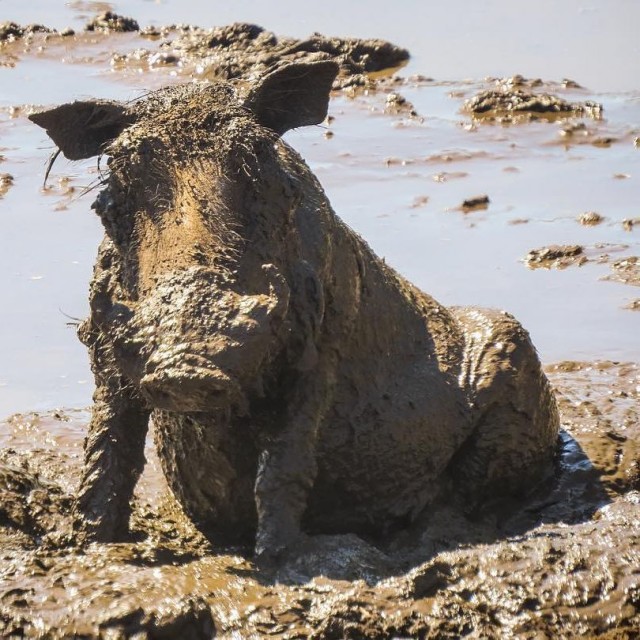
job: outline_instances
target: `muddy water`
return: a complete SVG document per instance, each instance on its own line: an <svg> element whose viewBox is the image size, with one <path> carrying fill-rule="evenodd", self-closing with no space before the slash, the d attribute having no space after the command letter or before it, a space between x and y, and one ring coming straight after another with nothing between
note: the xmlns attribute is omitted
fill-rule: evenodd
<svg viewBox="0 0 640 640"><path fill-rule="evenodd" d="M552 244L577 244L614 258L637 254L639 225L626 232L622 221L638 217L639 154L633 140L640 134L640 91L635 85L638 42L629 29L639 9L624 2L584 6L571 2L551 11L514 12L507 3L491 2L465 12L460 2L440 9L409 3L405 14L380 21L381 9L371 5L367 13L351 9L296 12L287 1L259 8L243 2L203 9L198 2L162 3L2 2L3 19L79 29L95 12L108 6L137 18L141 25L192 22L207 26L237 19L250 19L285 34L304 36L314 30L342 34L384 37L412 49L413 59L401 75L423 74L435 80L403 83L396 90L413 104L418 117L388 113L386 92L375 96L335 97L329 134L323 127L297 131L288 136L320 176L339 214L406 276L446 303L491 305L509 309L527 325L545 361L572 358L639 359L638 316L631 311L638 296L636 287L599 280L611 271L605 263L561 271L529 270L520 262L530 250ZM21 410L87 405L92 387L87 361L69 323L86 313L86 286L101 229L88 208L93 196L80 194L97 179L95 163L57 162L45 191L41 182L50 145L15 106L52 104L78 97L96 96L127 99L160 84L189 78L192 70L168 66L146 72L133 66L115 71L110 65L112 54L159 44L132 34L94 35L29 45L19 43L3 48L0 71L0 172L13 175L13 183L0 192L0 286L4 294L0 354L0 416ZM558 90L564 99L602 102L605 120L573 119L587 128L567 136L565 122L541 122L520 126L478 125L460 111L466 98L491 85L483 77L518 72L556 82L569 75L589 89ZM458 209L465 198L489 195L489 208L465 214ZM603 223L592 228L578 224L576 217L593 210L605 217ZM510 28L517 22L528 25L514 43ZM597 26L599 47L592 41Z"/></svg>
<svg viewBox="0 0 640 640"><path fill-rule="evenodd" d="M165 83L189 79L192 67L110 67L111 55L160 44L133 34L95 35L6 46L0 52L0 173L13 176L0 181L0 289L3 293L0 338L0 415L24 412L0 424L1 553L0 634L125 637L140 632L156 637L211 637L214 627L222 637L461 637L573 637L618 631L618 638L632 637L639 624L638 473L638 341L637 285L606 280L619 260L640 254L640 164L640 88L637 83L639 7L626 1L539 3L527 10L495 0L473 5L456 0L438 7L410 1L391 16L387 5L367 3L367 10L330 1L301 15L292 3L226 3L204 7L193 0L107 3L2 0L0 18L78 29L97 11L111 8L138 19L141 25L187 22L208 26L246 19L287 35L304 36L311 32L385 38L411 49L414 59L398 74L405 79L377 94L335 95L329 124L287 135L319 175L338 213L397 269L445 303L490 305L510 309L529 329L545 363L568 361L549 368L558 392L565 430L557 481L516 511L468 520L443 505L383 553L354 538L327 539L324 553L293 562L278 576L291 586L276 587L237 552L216 557L167 495L152 453L137 499L134 540L118 545L94 546L80 555L70 546L69 504L77 479L87 411L92 388L87 359L74 334L74 321L86 313L86 288L101 231L83 191L98 179L95 161L74 164L58 159L45 189L41 186L50 144L24 117L31 107L91 96L127 99ZM604 119L576 118L514 124L479 122L463 111L464 101L494 84L485 77L517 74L544 79L543 89L570 101L603 103ZM528 268L524 262L531 249L577 244L588 261L561 268ZM599 224L585 225L578 219L590 211L603 217ZM463 202L487 195L486 205L464 209ZM566 76L586 87L560 86Z"/></svg>

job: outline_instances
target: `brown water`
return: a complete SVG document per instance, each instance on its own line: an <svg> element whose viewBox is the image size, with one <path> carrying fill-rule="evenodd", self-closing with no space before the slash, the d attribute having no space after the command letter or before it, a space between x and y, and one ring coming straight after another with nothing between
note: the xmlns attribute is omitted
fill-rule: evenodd
<svg viewBox="0 0 640 640"><path fill-rule="evenodd" d="M545 362L570 358L640 359L639 315L623 308L639 296L635 287L600 280L610 267L594 264L563 271L528 270L521 261L530 249L557 243L581 244L617 256L638 254L638 228L625 232L621 221L638 216L640 154L633 141L640 133L640 90L637 86L638 42L632 27L640 9L628 3L564 3L546 11L544 2L526 10L496 1L469 8L462 1L429 8L413 1L397 12L370 2L366 14L354 6L322 3L322 11L283 1L262 6L241 2L206 8L195 2L34 2L27 4L11 0L0 4L1 18L78 28L97 11L109 6L138 19L141 25L191 21L205 26L249 18L283 34L304 35L316 29L327 33L385 37L409 48L414 56L403 76L419 73L436 79L397 87L414 106L420 118L383 114L387 96L336 97L331 106L331 139L318 127L289 134L288 138L319 175L338 213L403 274L445 303L489 305L509 309L527 326ZM127 99L167 82L188 78L190 73L168 68L145 73L138 69L113 70L109 65L112 51L125 52L154 43L127 33L51 43L44 49L11 44L0 55L0 172L13 175L13 183L0 198L0 289L3 293L0 338L0 416L19 410L87 405L93 388L87 360L69 323L86 313L86 287L101 229L89 208L94 195L80 195L96 178L95 162L73 163L59 159L44 191L41 184L51 145L24 117L24 105L47 105L87 96ZM539 122L521 126L475 126L460 112L464 99L486 86L483 76L519 73L558 82L567 75L589 88L559 91L573 100L595 99L605 105L604 120L585 122L593 135L560 136L564 123ZM465 215L456 209L464 199L480 194L490 196L490 208ZM606 220L595 228L579 225L575 217L586 211L598 211ZM594 138L613 138L609 146L590 144Z"/></svg>

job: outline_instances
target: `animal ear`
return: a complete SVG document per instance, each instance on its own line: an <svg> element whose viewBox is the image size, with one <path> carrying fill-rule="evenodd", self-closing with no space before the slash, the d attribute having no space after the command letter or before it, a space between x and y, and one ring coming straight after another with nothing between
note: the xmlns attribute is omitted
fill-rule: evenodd
<svg viewBox="0 0 640 640"><path fill-rule="evenodd" d="M66 157L71 160L79 160L97 155L128 126L134 122L135 118L124 106L116 102L96 100L92 101L79 101L61 105L52 109L29 115L29 120L43 128Z"/></svg>
<svg viewBox="0 0 640 640"><path fill-rule="evenodd" d="M262 125L271 129L281 135L292 128L317 124L323 121L327 114L330 92L334 80L339 70L339 65L332 61L317 61L315 62L295 63L282 66L262 77L257 86L253 87L246 98L244 106L251 110Z"/></svg>

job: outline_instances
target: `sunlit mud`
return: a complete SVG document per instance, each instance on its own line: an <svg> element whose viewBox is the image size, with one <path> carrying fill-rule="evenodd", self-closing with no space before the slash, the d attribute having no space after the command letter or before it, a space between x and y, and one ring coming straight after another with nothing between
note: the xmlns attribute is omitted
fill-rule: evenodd
<svg viewBox="0 0 640 640"><path fill-rule="evenodd" d="M68 510L79 473L86 412L16 415L2 425L0 537L1 549L0 632L5 635L115 637L212 637L215 629L219 637L346 638L414 637L429 638L486 637L593 637L615 627L619 638L633 638L640 620L640 476L639 423L640 372L634 364L564 362L548 367L561 407L563 428L556 477L548 486L537 488L525 504L497 506L482 513L465 513L462 504L439 505L382 551L353 536L326 536L308 555L303 548L274 575L257 571L244 550L214 550L189 523L167 491L152 449L136 496L132 539L124 543L76 547Z"/></svg>

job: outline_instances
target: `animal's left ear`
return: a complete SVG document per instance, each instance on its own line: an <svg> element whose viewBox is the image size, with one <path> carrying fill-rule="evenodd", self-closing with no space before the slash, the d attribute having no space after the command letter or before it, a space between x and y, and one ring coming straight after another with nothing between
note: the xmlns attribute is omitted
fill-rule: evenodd
<svg viewBox="0 0 640 640"><path fill-rule="evenodd" d="M291 129L303 126L318 124L324 120L327 114L330 93L333 82L339 70L339 65L332 61L315 61L317 62L294 63L283 66L265 75L249 93L243 105L251 110L262 125L271 129L281 135Z"/></svg>
<svg viewBox="0 0 640 640"><path fill-rule="evenodd" d="M28 116L31 121L43 128L66 157L71 160L79 160L97 155L127 127L135 121L134 115L121 103L101 100L89 100L64 104L57 107Z"/></svg>

